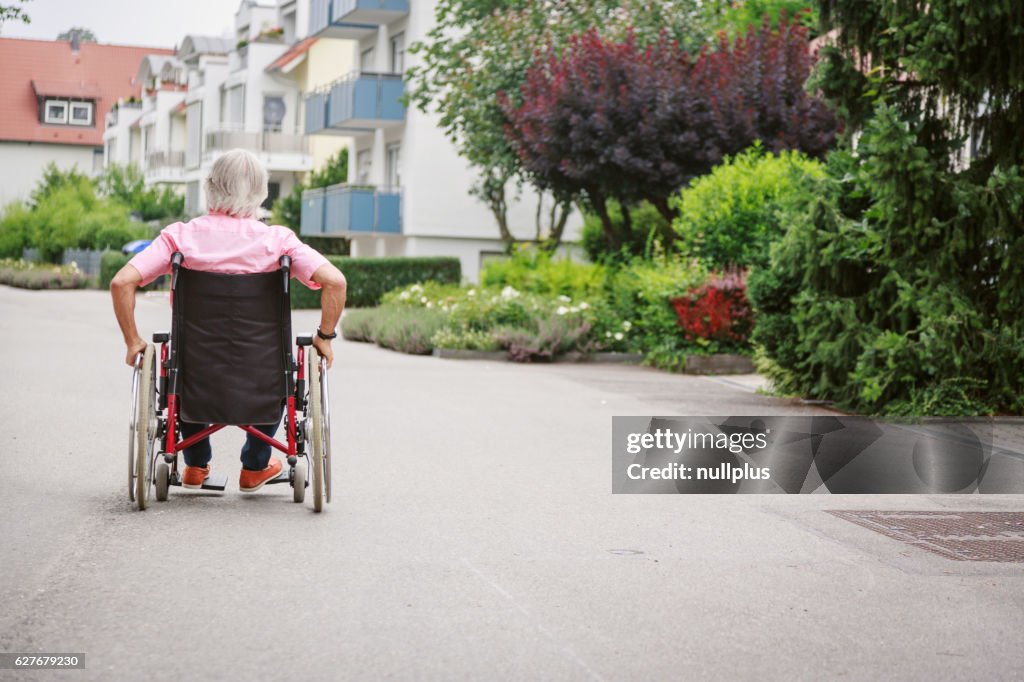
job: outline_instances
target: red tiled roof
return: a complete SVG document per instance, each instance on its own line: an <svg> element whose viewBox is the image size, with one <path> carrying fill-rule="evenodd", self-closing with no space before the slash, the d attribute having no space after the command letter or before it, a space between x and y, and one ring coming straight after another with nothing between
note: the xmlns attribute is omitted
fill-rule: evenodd
<svg viewBox="0 0 1024 682"><path fill-rule="evenodd" d="M271 71L283 68L293 61L307 52L313 44L317 41L317 37L308 37L295 44L279 57L268 65L264 70Z"/></svg>
<svg viewBox="0 0 1024 682"><path fill-rule="evenodd" d="M173 54L173 50L148 47L110 45L83 42L78 53L73 52L69 42L6 38L0 38L0 122L0 141L24 141L101 146L105 114L119 98L140 95L140 86L134 80L140 62L146 54ZM58 96L96 99L93 127L42 124L39 118L38 96Z"/></svg>

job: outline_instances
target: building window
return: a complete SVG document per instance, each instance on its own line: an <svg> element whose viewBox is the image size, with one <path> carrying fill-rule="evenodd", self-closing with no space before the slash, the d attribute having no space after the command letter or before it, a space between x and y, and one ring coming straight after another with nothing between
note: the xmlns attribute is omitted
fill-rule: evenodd
<svg viewBox="0 0 1024 682"><path fill-rule="evenodd" d="M264 95L263 106L263 130L266 132L280 132L283 128L283 122L286 111L286 107L284 97L280 95Z"/></svg>
<svg viewBox="0 0 1024 682"><path fill-rule="evenodd" d="M386 175L385 184L391 188L396 188L400 187L400 143L393 143L386 146Z"/></svg>
<svg viewBox="0 0 1024 682"><path fill-rule="evenodd" d="M93 125L93 103L89 102L70 102L70 123L74 125L89 126Z"/></svg>
<svg viewBox="0 0 1024 682"><path fill-rule="evenodd" d="M57 100L46 100L44 107L44 122L49 123L66 124L68 121L68 102Z"/></svg>
<svg viewBox="0 0 1024 682"><path fill-rule="evenodd" d="M391 38L391 73L404 73L404 66L405 44L404 33L400 33Z"/></svg>
<svg viewBox="0 0 1024 682"><path fill-rule="evenodd" d="M268 211L272 210L273 205L280 196L281 187L281 183L276 181L268 182L268 195L261 205L262 208Z"/></svg>
<svg viewBox="0 0 1024 682"><path fill-rule="evenodd" d="M356 184L363 185L369 184L369 179L372 161L371 150L365 150L358 152L356 159Z"/></svg>
<svg viewBox="0 0 1024 682"><path fill-rule="evenodd" d="M361 51L360 60L360 70L363 72L376 72L375 63L375 51L373 47Z"/></svg>

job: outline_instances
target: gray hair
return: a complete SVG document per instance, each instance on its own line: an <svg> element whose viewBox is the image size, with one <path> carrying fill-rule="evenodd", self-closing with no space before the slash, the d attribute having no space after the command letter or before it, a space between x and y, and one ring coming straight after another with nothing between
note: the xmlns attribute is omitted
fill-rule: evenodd
<svg viewBox="0 0 1024 682"><path fill-rule="evenodd" d="M208 209L241 218L255 217L261 204L268 195L268 174L262 163L251 153L243 149L231 149L217 158L204 185Z"/></svg>

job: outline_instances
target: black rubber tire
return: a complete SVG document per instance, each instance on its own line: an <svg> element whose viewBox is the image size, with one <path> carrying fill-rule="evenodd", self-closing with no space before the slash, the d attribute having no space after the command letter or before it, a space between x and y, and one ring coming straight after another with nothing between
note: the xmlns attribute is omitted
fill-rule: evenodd
<svg viewBox="0 0 1024 682"><path fill-rule="evenodd" d="M150 490L152 479L151 463L152 459L152 448L156 432L155 398L156 394L155 375L155 351L152 344L147 344L143 357L139 383L138 404L135 429L137 438L135 448L136 454L135 501L140 512L148 507Z"/></svg>
<svg viewBox="0 0 1024 682"><path fill-rule="evenodd" d="M311 458L312 476L313 510L318 513L323 510L324 496L323 437L320 374L320 356L318 351L312 348L309 354L309 370L307 375L309 384L309 403L312 426L311 450L310 454Z"/></svg>
<svg viewBox="0 0 1024 682"><path fill-rule="evenodd" d="M167 501L168 497L170 473L169 467L166 462L160 461L157 465L155 471L155 496L156 500L162 502Z"/></svg>
<svg viewBox="0 0 1024 682"><path fill-rule="evenodd" d="M301 459L296 464L294 468L294 474L292 479L293 499L294 503L303 503L305 495L305 467Z"/></svg>

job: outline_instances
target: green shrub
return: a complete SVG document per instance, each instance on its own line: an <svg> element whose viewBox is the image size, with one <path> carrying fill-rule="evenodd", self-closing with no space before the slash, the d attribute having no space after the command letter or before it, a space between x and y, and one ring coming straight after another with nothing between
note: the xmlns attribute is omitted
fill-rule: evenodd
<svg viewBox="0 0 1024 682"><path fill-rule="evenodd" d="M124 205L131 212L137 213L143 221L158 220L165 222L178 219L184 215L184 198L169 187L145 186L143 173L138 167L132 164L125 166L113 164L106 168L104 174L99 177L97 182L99 191L102 196L109 197Z"/></svg>
<svg viewBox="0 0 1024 682"><path fill-rule="evenodd" d="M769 245L784 233L783 215L795 207L802 210L813 200L816 182L824 176L822 165L795 152L784 152L774 155L764 153L758 144L750 149L716 166L709 175L698 178L671 201L679 213L672 226L680 236L677 246L689 257L698 257L715 267L762 265L768 263Z"/></svg>
<svg viewBox="0 0 1024 682"><path fill-rule="evenodd" d="M515 362L551 361L559 356L569 352L588 352L595 349L595 345L591 338L591 324L578 315L552 315L538 320L536 329L508 327L501 327L494 330L493 336L498 346L508 351L508 358Z"/></svg>
<svg viewBox="0 0 1024 682"><path fill-rule="evenodd" d="M570 258L553 259L549 253L532 249L521 249L508 259L492 261L486 264L481 273L482 286L511 287L525 293L564 295L572 297L584 297L596 295L603 289L606 274L603 266L573 262Z"/></svg>
<svg viewBox="0 0 1024 682"><path fill-rule="evenodd" d="M581 234L581 243L589 258L596 263L626 263L637 257L649 258L655 253L664 253L665 235L671 229L668 222L655 207L648 202L642 202L628 210L630 225L626 227L623 212L620 205L611 199L608 203L609 216L615 226L617 235L624 236L624 243L617 249L610 243L598 216L591 212L584 213L584 223Z"/></svg>
<svg viewBox="0 0 1024 682"><path fill-rule="evenodd" d="M628 349L644 353L646 360L656 366L668 369L680 369L685 364L685 354L697 352L711 352L718 349L716 345L705 340L687 341L679 324L679 319L671 301L684 295L704 282L708 275L706 268L697 261L688 261L679 257L673 257L651 261L637 260L616 270L609 282L609 305L615 318L629 324Z"/></svg>
<svg viewBox="0 0 1024 682"><path fill-rule="evenodd" d="M347 311L341 319L341 331L344 339L359 342L374 342L378 312L374 307Z"/></svg>
<svg viewBox="0 0 1024 682"><path fill-rule="evenodd" d="M348 283L347 304L353 307L370 307L378 305L385 293L396 288L419 282L433 281L445 283L458 283L461 278L461 265L459 259L454 257L365 258L356 258L332 256L328 259L342 271ZM318 308L320 304L320 290L312 291L300 284L291 287L293 308Z"/></svg>
<svg viewBox="0 0 1024 682"><path fill-rule="evenodd" d="M88 282L88 277L73 264L61 266L41 263L31 263L23 260L3 259L0 262L0 283L16 287L28 289L73 289L84 288Z"/></svg>
<svg viewBox="0 0 1024 682"><path fill-rule="evenodd" d="M100 271L98 281L98 288L103 289L109 289L111 281L118 271L127 264L131 257L116 251L108 251L102 254L100 264Z"/></svg>
<svg viewBox="0 0 1024 682"><path fill-rule="evenodd" d="M439 330L432 339L432 343L435 348L483 351L498 351L500 347L492 331L456 331L446 327Z"/></svg>
<svg viewBox="0 0 1024 682"><path fill-rule="evenodd" d="M434 309L384 306L377 310L378 315L373 333L375 342L383 347L410 354L426 354L433 351L432 338L445 325L446 317L445 312Z"/></svg>
<svg viewBox="0 0 1024 682"><path fill-rule="evenodd" d="M0 218L0 258L20 259L24 249L31 245L32 223L32 212L23 202L16 201L6 205Z"/></svg>
<svg viewBox="0 0 1024 682"><path fill-rule="evenodd" d="M1024 273L1009 244L1024 212L1024 179L1018 169L996 168L982 184L968 174L947 174L941 160L926 162L929 152L917 142L920 132L883 105L858 142L859 159L848 152L834 151L828 159L828 177L818 183L817 198L808 211L788 214L789 232L772 248L770 265L753 273L748 288L759 319L753 336L766 358L765 369L780 392L834 401L844 409L875 414L959 416L1024 412L1024 319L1020 315ZM871 197L867 204L857 197Z"/></svg>

